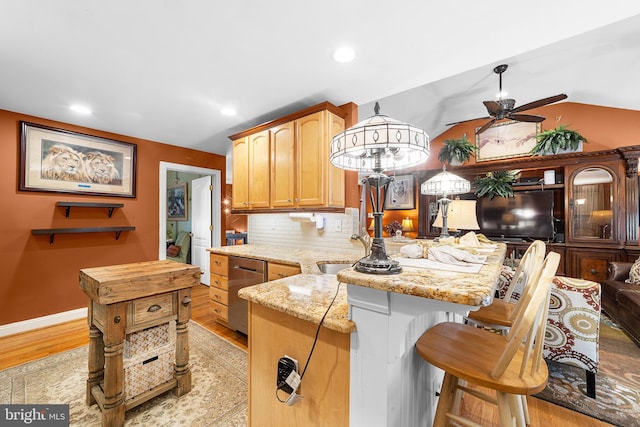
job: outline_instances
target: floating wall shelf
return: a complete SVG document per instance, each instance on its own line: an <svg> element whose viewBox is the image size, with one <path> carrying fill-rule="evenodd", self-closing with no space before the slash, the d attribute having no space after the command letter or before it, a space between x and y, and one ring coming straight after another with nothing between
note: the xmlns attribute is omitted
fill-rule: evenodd
<svg viewBox="0 0 640 427"><path fill-rule="evenodd" d="M65 209L65 214L66 218L69 218L70 211L71 207L76 207L99 208L108 208L108 217L111 217L115 208L122 208L125 204L115 203L100 203L78 202L69 202L59 201L55 206L64 207Z"/></svg>
<svg viewBox="0 0 640 427"><path fill-rule="evenodd" d="M115 236L116 240L118 240L122 231L131 231L135 230L135 226L123 226L119 227L105 227L83 228L62 228L40 229L32 229L32 235L50 235L50 244L54 243L55 234L66 234L85 233L108 232L115 232Z"/></svg>

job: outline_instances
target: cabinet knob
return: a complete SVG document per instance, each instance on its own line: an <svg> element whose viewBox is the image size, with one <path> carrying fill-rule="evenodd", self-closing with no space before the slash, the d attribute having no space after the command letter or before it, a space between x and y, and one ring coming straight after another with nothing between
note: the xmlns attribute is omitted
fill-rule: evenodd
<svg viewBox="0 0 640 427"><path fill-rule="evenodd" d="M595 275L599 272L595 269L592 269L590 270L591 274Z"/></svg>
<svg viewBox="0 0 640 427"><path fill-rule="evenodd" d="M161 309L161 306L157 304L154 304L150 306L147 311L153 313L151 312L155 312Z"/></svg>
<svg viewBox="0 0 640 427"><path fill-rule="evenodd" d="M186 296L185 296L182 301L182 305L186 307L187 306L190 304L191 304L192 300L190 297Z"/></svg>

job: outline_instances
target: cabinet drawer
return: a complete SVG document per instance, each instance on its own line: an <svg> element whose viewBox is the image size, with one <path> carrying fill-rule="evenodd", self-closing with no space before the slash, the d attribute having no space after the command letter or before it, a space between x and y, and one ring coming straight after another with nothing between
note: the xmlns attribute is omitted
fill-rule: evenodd
<svg viewBox="0 0 640 427"><path fill-rule="evenodd" d="M139 299L129 302L127 306L127 331L129 332L151 326L154 326L172 320L176 318L177 310L176 300L177 292L172 292Z"/></svg>
<svg viewBox="0 0 640 427"><path fill-rule="evenodd" d="M211 287L215 287L224 290L228 290L228 278L213 274L211 274L210 277L210 285Z"/></svg>
<svg viewBox="0 0 640 427"><path fill-rule="evenodd" d="M214 287L210 287L209 292L210 300L214 302L228 306L228 292L222 289L221 289Z"/></svg>
<svg viewBox="0 0 640 427"><path fill-rule="evenodd" d="M213 313L219 318L225 321L225 322L228 321L228 307L225 305L212 301L213 307Z"/></svg>
<svg viewBox="0 0 640 427"><path fill-rule="evenodd" d="M279 279L299 274L302 272L299 266L295 266L270 262L268 264L268 281L276 280Z"/></svg>
<svg viewBox="0 0 640 427"><path fill-rule="evenodd" d="M216 274L222 276L228 276L228 255L213 254L213 252L210 256L210 273Z"/></svg>

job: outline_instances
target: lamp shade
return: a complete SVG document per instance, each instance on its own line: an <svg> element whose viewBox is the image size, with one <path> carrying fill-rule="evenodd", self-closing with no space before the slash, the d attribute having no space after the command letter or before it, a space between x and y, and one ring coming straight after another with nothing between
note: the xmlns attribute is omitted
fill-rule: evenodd
<svg viewBox="0 0 640 427"><path fill-rule="evenodd" d="M333 165L342 169L358 171L386 171L402 169L417 165L427 160L430 154L429 137L425 131L412 125L379 114L379 106L376 102L375 114L333 137L330 146L330 160Z"/></svg>
<svg viewBox="0 0 640 427"><path fill-rule="evenodd" d="M612 210L594 210L591 214L590 221L595 224L602 225L611 223L612 215Z"/></svg>
<svg viewBox="0 0 640 427"><path fill-rule="evenodd" d="M414 231L413 221L409 218L408 217L402 220L402 230L405 231Z"/></svg>
<svg viewBox="0 0 640 427"><path fill-rule="evenodd" d="M479 230L480 228L477 221L476 208L477 201L473 200L452 200L449 204L447 218L447 228L454 230ZM435 220L434 221L433 226L440 228L443 228L443 219L442 212L439 210Z"/></svg>
<svg viewBox="0 0 640 427"><path fill-rule="evenodd" d="M443 169L443 171L426 181L421 186L421 194L428 195L450 195L468 193L471 187L469 181L454 174L450 173Z"/></svg>

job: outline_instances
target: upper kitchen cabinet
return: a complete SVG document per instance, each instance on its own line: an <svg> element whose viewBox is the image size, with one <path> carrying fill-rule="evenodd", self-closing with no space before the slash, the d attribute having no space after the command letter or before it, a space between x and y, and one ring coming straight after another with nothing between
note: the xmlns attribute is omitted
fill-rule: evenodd
<svg viewBox="0 0 640 427"><path fill-rule="evenodd" d="M232 206L234 213L251 211L251 213L281 211L289 211L298 209L329 210L345 208L345 182L344 171L331 165L329 158L329 144L332 137L345 129L345 113L339 108L327 103L322 103L274 121L253 128L230 137L233 141L233 199ZM258 136L260 151L250 142Z"/></svg>
<svg viewBox="0 0 640 427"><path fill-rule="evenodd" d="M314 207L318 206L335 207L344 207L344 171L331 165L329 158L329 141L336 134L344 130L344 120L327 111L322 111L297 120L296 127L296 175L297 181L295 205L299 207Z"/></svg>
<svg viewBox="0 0 640 427"><path fill-rule="evenodd" d="M243 137L233 141L233 154L232 158L233 170L232 203L232 209L250 210L269 207L270 167L269 157L270 151L270 132L267 130Z"/></svg>

